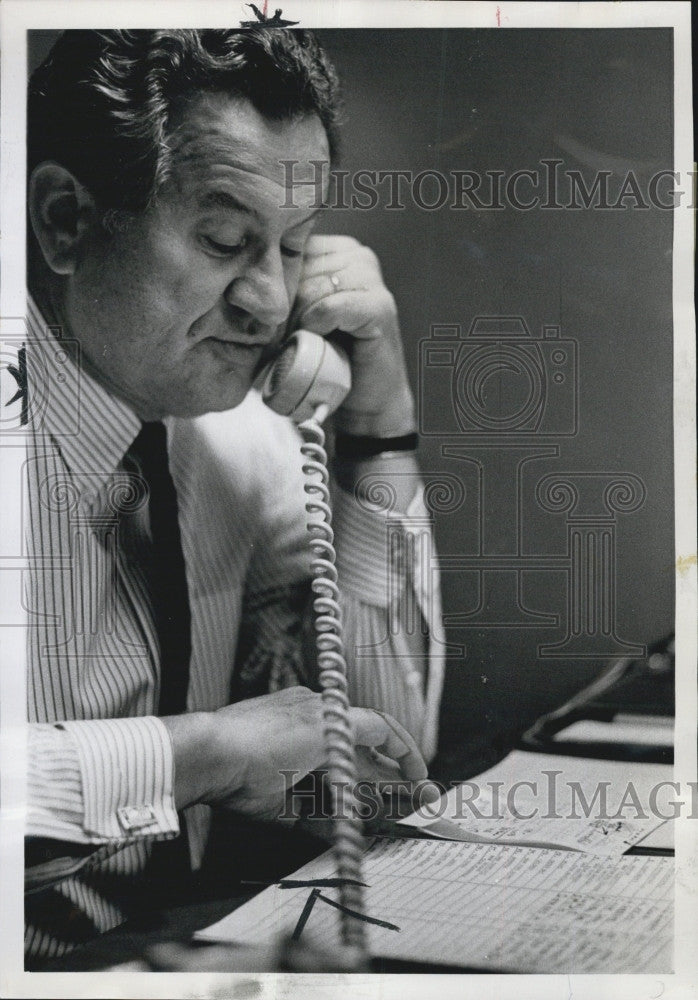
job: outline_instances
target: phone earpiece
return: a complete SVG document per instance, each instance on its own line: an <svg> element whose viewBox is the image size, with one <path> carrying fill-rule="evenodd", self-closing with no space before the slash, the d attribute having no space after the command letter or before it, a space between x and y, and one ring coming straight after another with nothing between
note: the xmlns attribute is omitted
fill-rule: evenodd
<svg viewBox="0 0 698 1000"><path fill-rule="evenodd" d="M288 340L280 353L267 369L262 386L262 397L267 406L279 414L291 417L296 423L311 417L320 404L325 404L329 413L333 412L340 404L351 388L350 365L345 351L325 338L305 330L298 330Z"/></svg>

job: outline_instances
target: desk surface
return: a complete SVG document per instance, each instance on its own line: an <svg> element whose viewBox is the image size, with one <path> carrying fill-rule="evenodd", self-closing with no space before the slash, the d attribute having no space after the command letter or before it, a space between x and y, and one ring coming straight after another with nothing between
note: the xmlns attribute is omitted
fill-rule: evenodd
<svg viewBox="0 0 698 1000"><path fill-rule="evenodd" d="M141 915L95 941L78 949L62 959L42 964L41 971L93 971L141 960L149 947L165 941L189 942L194 932L215 922L247 901L260 890L244 883L240 879L274 882L327 849L327 840L310 834L307 828L277 828L266 825L233 822L231 816L220 816L213 832L210 851L205 867L192 886L182 891L191 901ZM370 971L392 973L486 971L447 966L375 959ZM436 772L443 782L445 772L458 775L472 775L472 771L454 753L439 761ZM418 831L398 827L392 822L378 820L371 824L371 833L401 837L421 836ZM657 851L635 847L628 854L671 854L664 850ZM231 971L253 971L233 962L231 953ZM326 838L330 831L328 824L322 832Z"/></svg>

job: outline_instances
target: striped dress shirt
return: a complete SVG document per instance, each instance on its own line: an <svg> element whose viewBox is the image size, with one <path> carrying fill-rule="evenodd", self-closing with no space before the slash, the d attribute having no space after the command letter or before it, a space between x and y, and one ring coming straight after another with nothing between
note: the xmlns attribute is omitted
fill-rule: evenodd
<svg viewBox="0 0 698 1000"><path fill-rule="evenodd" d="M67 856L40 860L27 870L26 953L39 958L59 956L84 940L118 925L127 916L108 887L134 878L145 867L153 841L174 838L180 831L173 793L173 751L167 731L156 715L160 685L158 641L150 605L145 568L150 540L145 483L127 454L141 426L135 414L71 361L70 354L29 302L27 362L32 433L28 453L25 501L28 555L28 702L29 742L27 835L30 843L63 841L72 844ZM302 653L303 620L309 592L309 560L299 435L291 422L272 413L253 391L235 411L166 421L170 467L176 489L191 611L192 645L187 710L212 711L236 699L311 681ZM395 599L396 572L426 621L438 619L438 588L431 587L429 615L422 578L388 556L386 516L338 488L334 498L334 518L352 703L388 710L412 732L428 759L435 750L443 665L440 647L429 635L423 656L415 655L415 641L390 624L389 603ZM210 808L198 804L185 811L192 867L200 866L210 824ZM425 520L420 491L403 519L390 515L408 537L415 519L423 537ZM46 381L58 363L63 378Z"/></svg>

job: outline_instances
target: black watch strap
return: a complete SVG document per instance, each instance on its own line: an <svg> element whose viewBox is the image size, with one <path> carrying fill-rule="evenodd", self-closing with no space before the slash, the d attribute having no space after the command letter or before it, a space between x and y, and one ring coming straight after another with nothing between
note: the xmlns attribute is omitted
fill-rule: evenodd
<svg viewBox="0 0 698 1000"><path fill-rule="evenodd" d="M367 459L386 452L416 451L418 443L418 436L416 432L396 437L378 437L354 435L341 432L337 432L335 439L335 456L341 460L355 460Z"/></svg>

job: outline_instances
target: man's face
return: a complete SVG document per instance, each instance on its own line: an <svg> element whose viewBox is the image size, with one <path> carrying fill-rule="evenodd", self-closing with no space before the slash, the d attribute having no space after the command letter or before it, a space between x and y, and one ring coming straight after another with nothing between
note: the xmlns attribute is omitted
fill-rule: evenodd
<svg viewBox="0 0 698 1000"><path fill-rule="evenodd" d="M319 118L313 115L291 121L273 122L264 118L245 100L205 94L189 102L170 138L172 169L153 207L111 237L92 239L68 284L64 309L72 334L80 340L88 366L105 385L128 402L143 419L154 419L169 414L187 416L234 407L243 400L260 368L262 352L281 338L299 283L303 249L314 223L315 189L310 186L296 187L290 199L285 188L286 176L280 160L297 160L294 177L314 176L307 161L329 159L327 137Z"/></svg>

